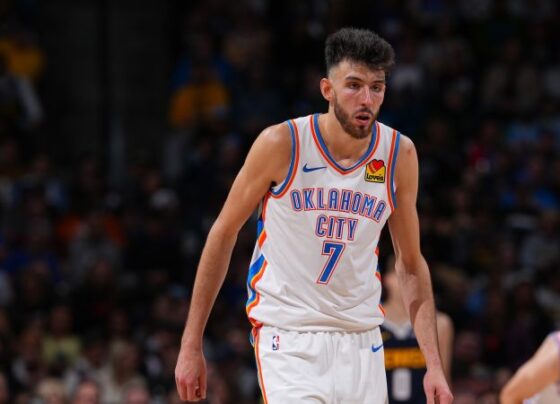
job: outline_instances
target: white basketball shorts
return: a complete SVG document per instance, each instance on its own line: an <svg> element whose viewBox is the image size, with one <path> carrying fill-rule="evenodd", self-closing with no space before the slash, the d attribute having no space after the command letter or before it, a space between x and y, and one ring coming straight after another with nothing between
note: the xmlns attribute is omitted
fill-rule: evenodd
<svg viewBox="0 0 560 404"><path fill-rule="evenodd" d="M309 403L334 404L387 404L387 388L384 364L384 355L383 344L379 328L362 332L298 332L263 326L256 332L254 343L259 380L265 404Z"/></svg>

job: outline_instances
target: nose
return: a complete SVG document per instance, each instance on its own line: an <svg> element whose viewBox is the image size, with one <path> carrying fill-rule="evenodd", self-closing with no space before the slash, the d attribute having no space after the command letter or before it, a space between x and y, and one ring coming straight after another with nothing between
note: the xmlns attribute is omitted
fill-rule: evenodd
<svg viewBox="0 0 560 404"><path fill-rule="evenodd" d="M373 103L373 96L372 92L368 86L364 86L363 89L361 100L361 103L364 105L372 105Z"/></svg>

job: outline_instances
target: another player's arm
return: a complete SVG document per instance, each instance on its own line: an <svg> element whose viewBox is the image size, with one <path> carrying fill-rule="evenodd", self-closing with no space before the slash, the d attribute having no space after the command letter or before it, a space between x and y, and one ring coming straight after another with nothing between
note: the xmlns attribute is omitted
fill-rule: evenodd
<svg viewBox="0 0 560 404"><path fill-rule="evenodd" d="M206 368L202 350L203 333L212 307L226 274L238 233L242 227L272 184L281 182L287 174L291 156L291 139L289 128L285 123L268 128L260 134L248 154L244 164L234 182L221 212L209 232L198 267L187 322L183 335L175 372L178 391L182 400L197 401L206 397Z"/></svg>
<svg viewBox="0 0 560 404"><path fill-rule="evenodd" d="M501 391L500 400L500 404L521 404L523 400L531 397L543 389L547 386L560 380L560 370L559 349L557 344L550 335L541 345L533 357L522 366L514 375Z"/></svg>
<svg viewBox="0 0 560 404"><path fill-rule="evenodd" d="M438 397L439 403L452 403L452 395L446 382L438 347L438 342L436 329L435 308L428 266L420 251L419 223L416 205L418 189L418 161L415 148L411 140L405 136L401 136L400 148L395 173L397 207L389 219L389 226L396 259L395 267L402 293L405 306L411 319L417 339L426 361L427 371L424 383L428 403L434 403L434 397Z"/></svg>
<svg viewBox="0 0 560 404"><path fill-rule="evenodd" d="M440 352L444 371L448 384L451 385L451 375L452 355L454 335L454 327L451 319L447 314L440 312L436 312L436 318L437 332Z"/></svg>

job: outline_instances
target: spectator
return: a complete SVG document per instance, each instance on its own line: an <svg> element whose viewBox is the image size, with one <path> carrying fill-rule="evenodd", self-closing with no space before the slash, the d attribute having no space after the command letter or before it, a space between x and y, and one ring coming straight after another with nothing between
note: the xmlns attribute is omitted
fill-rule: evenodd
<svg viewBox="0 0 560 404"><path fill-rule="evenodd" d="M114 241L109 238L103 224L103 214L98 211L91 211L88 215L84 224L81 230L70 244L70 271L72 280L74 285L80 285L84 280L95 265L101 261L105 262L115 270L120 267L121 253Z"/></svg>
<svg viewBox="0 0 560 404"><path fill-rule="evenodd" d="M83 336L83 347L81 355L72 366L67 369L64 377L64 381L67 391L75 392L75 397L80 396L84 400L88 397L92 397L92 392L96 392L98 401L100 394L98 382L100 373L107 360L107 345L105 340L98 332L91 332Z"/></svg>
<svg viewBox="0 0 560 404"><path fill-rule="evenodd" d="M51 378L46 378L41 381L37 388L37 394L40 399L46 404L66 404L66 396L64 386L60 380Z"/></svg>
<svg viewBox="0 0 560 404"><path fill-rule="evenodd" d="M111 349L109 363L100 373L99 378L102 392L102 402L124 402L125 396L128 386L138 383L144 383L143 377L138 373L139 359L138 347L133 343L129 341L115 341Z"/></svg>
<svg viewBox="0 0 560 404"><path fill-rule="evenodd" d="M65 368L73 366L80 355L80 340L78 336L73 333L73 324L72 313L70 307L63 304L52 307L50 314L48 324L48 331L43 338L43 342L42 349L44 362L52 369L57 369L60 375Z"/></svg>
<svg viewBox="0 0 560 404"><path fill-rule="evenodd" d="M101 404L101 392L98 384L91 380L86 379L79 384L76 388L71 402L73 404Z"/></svg>
<svg viewBox="0 0 560 404"><path fill-rule="evenodd" d="M151 398L148 390L144 384L138 383L130 383L126 388L124 394L124 404L149 404Z"/></svg>

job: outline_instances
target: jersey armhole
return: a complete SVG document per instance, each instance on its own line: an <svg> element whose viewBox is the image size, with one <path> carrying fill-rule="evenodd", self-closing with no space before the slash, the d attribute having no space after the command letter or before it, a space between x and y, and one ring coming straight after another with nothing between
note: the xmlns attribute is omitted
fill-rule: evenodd
<svg viewBox="0 0 560 404"><path fill-rule="evenodd" d="M298 131L297 126L293 120L285 121L288 125L290 130L292 147L291 150L291 159L289 169L286 177L282 183L275 186L270 189L271 196L275 198L279 198L283 196L293 181L297 169L299 157L299 144Z"/></svg>

